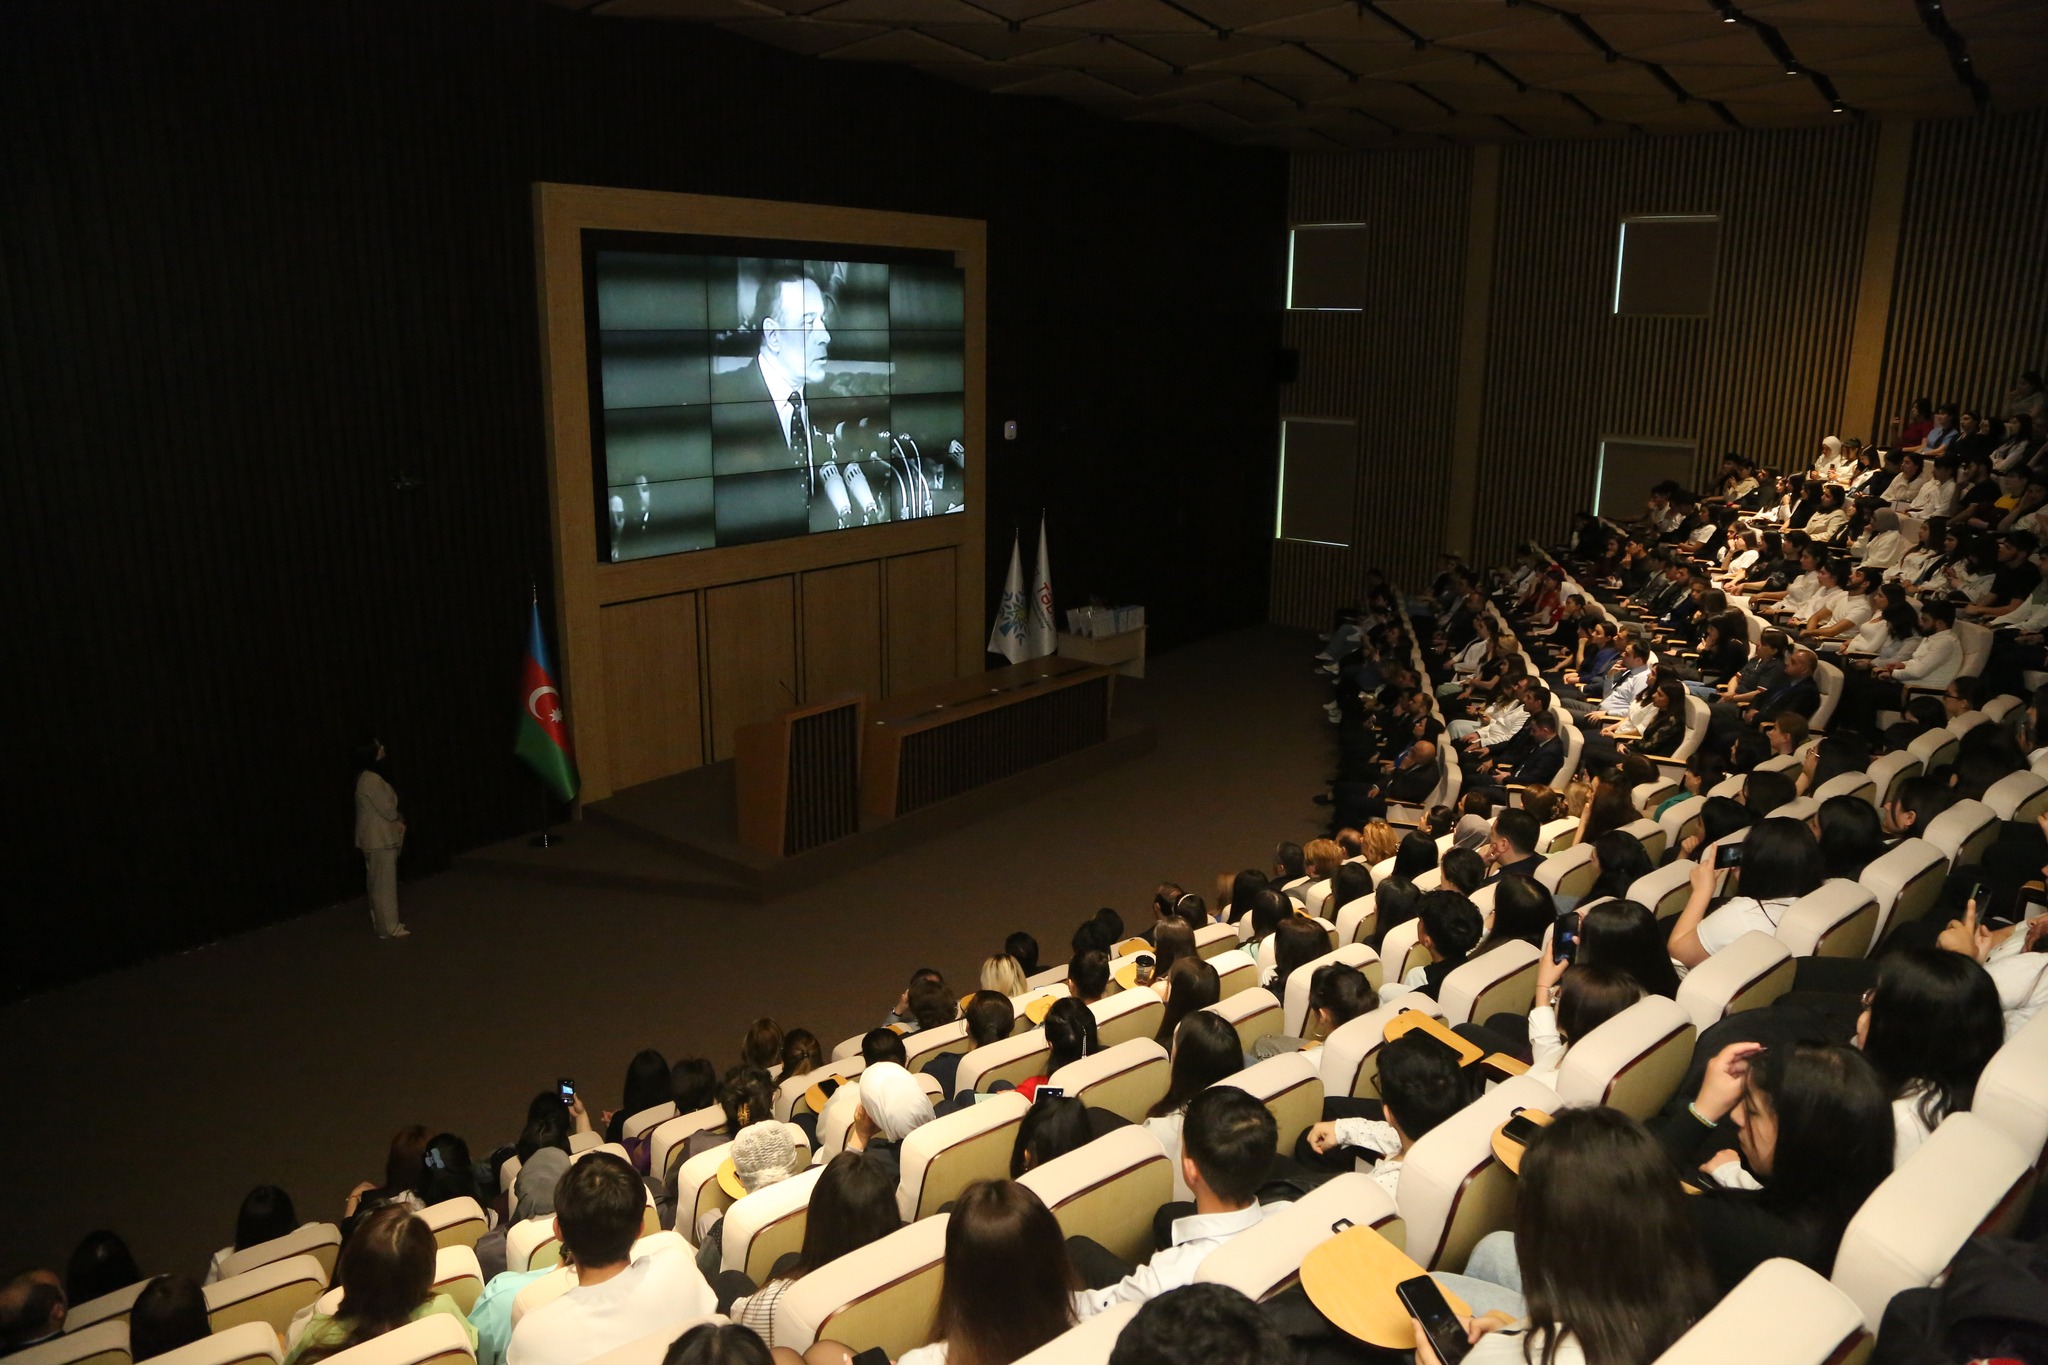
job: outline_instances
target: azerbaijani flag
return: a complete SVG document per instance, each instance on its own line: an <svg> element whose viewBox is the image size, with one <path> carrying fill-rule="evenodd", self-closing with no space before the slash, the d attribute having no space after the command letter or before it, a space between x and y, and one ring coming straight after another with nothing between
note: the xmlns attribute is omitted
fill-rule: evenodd
<svg viewBox="0 0 2048 1365"><path fill-rule="evenodd" d="M563 704L549 657L536 601L533 605L526 654L521 673L520 693L522 705L514 749L559 802L573 801L580 786Z"/></svg>

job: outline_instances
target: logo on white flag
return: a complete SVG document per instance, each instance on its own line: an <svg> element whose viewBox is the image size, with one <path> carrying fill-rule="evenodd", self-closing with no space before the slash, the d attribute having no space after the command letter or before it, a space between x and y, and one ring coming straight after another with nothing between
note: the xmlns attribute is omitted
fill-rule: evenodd
<svg viewBox="0 0 2048 1365"><path fill-rule="evenodd" d="M1005 657L1010 663L1020 663L1033 656L1027 649L1026 632L1027 603L1021 566L1021 551L1017 538L1013 536L1012 556L997 614L987 645L987 651Z"/></svg>

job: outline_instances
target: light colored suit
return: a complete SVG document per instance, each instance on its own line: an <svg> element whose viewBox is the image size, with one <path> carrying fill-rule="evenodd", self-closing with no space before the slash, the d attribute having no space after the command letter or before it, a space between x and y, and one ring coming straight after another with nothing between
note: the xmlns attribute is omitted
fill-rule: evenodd
<svg viewBox="0 0 2048 1365"><path fill-rule="evenodd" d="M380 937L386 937L402 927L396 899L396 866L405 833L395 791L379 773L366 769L359 773L355 790L356 821L355 842L366 858L367 882L373 926Z"/></svg>

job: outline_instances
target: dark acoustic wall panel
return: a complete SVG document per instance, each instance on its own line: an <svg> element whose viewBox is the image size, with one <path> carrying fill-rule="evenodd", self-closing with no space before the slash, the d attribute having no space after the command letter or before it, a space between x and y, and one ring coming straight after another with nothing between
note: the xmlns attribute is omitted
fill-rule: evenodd
<svg viewBox="0 0 2048 1365"><path fill-rule="evenodd" d="M902 742L896 813L900 816L1107 741L1112 679L1101 677L905 736Z"/></svg>
<svg viewBox="0 0 2048 1365"><path fill-rule="evenodd" d="M1258 620L1264 611L1276 415L1272 369L1285 264L1285 159L1035 100L986 97L899 67L809 60L698 26L583 17L539 0L346 0L315 6L248 1L10 0L0 12L0 564L13 708L0 839L12 938L0 966L0 996L361 894L361 863L352 848L350 737L380 731L410 823L406 877L534 824L537 792L510 754L529 585L548 565L530 185L544 179L980 217L989 222L989 419L1018 419L1025 438L1007 447L987 433L990 545L1048 507L1058 588L1147 603L1156 647ZM991 610L1004 565L991 550Z"/></svg>
<svg viewBox="0 0 2048 1365"><path fill-rule="evenodd" d="M794 856L859 831L859 707L851 703L792 722L787 774L788 805L785 820L784 856Z"/></svg>
<svg viewBox="0 0 2048 1365"><path fill-rule="evenodd" d="M2048 185L2048 112L2013 117L1926 123L1916 127L1878 410L1868 427L1882 438L1914 397L1992 407L2003 401L2021 371L2048 369Z"/></svg>
<svg viewBox="0 0 2048 1365"><path fill-rule="evenodd" d="M1417 582L1442 548L1457 377L1456 366L1471 155L1466 149L1442 148L1371 156L1297 155L1291 162L1289 217L1294 223L1351 222L1362 224L1363 310L1358 312L1288 311L1284 325L1285 344L1299 352L1299 376L1280 391L1285 416L1341 418L1357 421L1358 460L1348 548L1293 541L1274 541L1270 619L1295 626L1327 627L1333 609L1359 599L1367 567L1381 567L1398 582Z"/></svg>
<svg viewBox="0 0 2048 1365"><path fill-rule="evenodd" d="M1503 148L1473 551L1479 563L1496 562L1522 538L1562 536L1572 512L1591 505L1601 434L1696 441L1696 481L1732 449L1777 466L1801 457L1838 419L1850 345L1876 129L1853 125L1840 129L1693 137L1510 144ZM1616 317L1612 310L1619 223L1625 216L1717 213L1722 219L1712 317Z"/></svg>

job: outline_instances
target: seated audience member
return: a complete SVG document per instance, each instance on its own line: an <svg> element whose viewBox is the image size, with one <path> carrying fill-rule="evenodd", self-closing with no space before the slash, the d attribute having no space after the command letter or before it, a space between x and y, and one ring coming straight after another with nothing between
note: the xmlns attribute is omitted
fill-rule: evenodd
<svg viewBox="0 0 2048 1365"><path fill-rule="evenodd" d="M887 1062L865 1067L857 1084L858 1106L846 1137L844 1150L868 1153L872 1158L900 1170L900 1149L906 1136L937 1116L919 1081L899 1063Z"/></svg>
<svg viewBox="0 0 2048 1365"><path fill-rule="evenodd" d="M673 1102L679 1115L696 1113L717 1103L720 1077L714 1063L705 1058L693 1057L679 1060L670 1069L670 1089Z"/></svg>
<svg viewBox="0 0 2048 1365"><path fill-rule="evenodd" d="M1473 849L1453 847L1444 854L1440 864L1442 888L1469 896L1487 880L1487 868L1484 858Z"/></svg>
<svg viewBox="0 0 2048 1365"><path fill-rule="evenodd" d="M480 1237L475 1248L481 1272L487 1285L506 1270L506 1241L510 1228L516 1223L553 1214L555 1189L571 1164L567 1153L552 1147L537 1149L519 1168L514 1180L509 1218ZM473 1311L471 1318L482 1334L482 1320ZM502 1355L503 1335L497 1341L497 1355ZM502 1326L509 1333L509 1317ZM672 1221L673 1206L668 1211Z"/></svg>
<svg viewBox="0 0 2048 1365"><path fill-rule="evenodd" d="M1454 1290L1488 1278L1490 1266L1510 1267L1512 1274L1496 1276L1525 1298L1525 1321L1495 1310L1464 1321L1473 1346L1465 1365L1527 1365L1527 1361L1579 1362L1583 1365L1636 1365L1658 1359L1718 1298L1689 1203L1669 1156L1643 1124L1613 1108L1583 1107L1563 1109L1528 1145L1518 1177L1513 1231L1482 1238L1464 1275L1446 1277ZM1420 1330L1416 1365L1441 1365Z"/></svg>
<svg viewBox="0 0 2048 1365"><path fill-rule="evenodd" d="M1363 862L1348 862L1341 866L1331 880L1331 892L1324 902L1322 917L1333 922L1345 908L1374 893L1374 881L1370 869Z"/></svg>
<svg viewBox="0 0 2048 1365"><path fill-rule="evenodd" d="M1029 1078L1015 1088L1027 1099L1034 1098L1038 1088L1053 1073L1100 1050L1094 1013L1079 998L1057 1000L1047 1013L1042 1025L1049 1045L1047 1073Z"/></svg>
<svg viewBox="0 0 2048 1365"><path fill-rule="evenodd" d="M1711 853L1703 856L1691 875L1691 895L1672 928L1669 944L1670 956L1686 967L1695 967L1753 929L1774 935L1784 914L1796 900L1817 890L1827 875L1820 848L1804 821L1768 817L1752 827L1743 842L1739 893L1708 913L1719 876Z"/></svg>
<svg viewBox="0 0 2048 1365"><path fill-rule="evenodd" d="M0 1290L0 1353L12 1352L62 1335L68 1307L59 1277L50 1270L36 1270L18 1275Z"/></svg>
<svg viewBox="0 0 2048 1365"><path fill-rule="evenodd" d="M1457 1055L1438 1040L1418 1033L1395 1039L1380 1048L1378 1117L1373 1117L1373 1102L1331 1097L1325 1100L1324 1119L1311 1127L1297 1144L1295 1155L1303 1164L1334 1172L1351 1170L1356 1155L1374 1156L1373 1178L1391 1196L1397 1196L1402 1161L1408 1147L1477 1097L1483 1083L1477 1075L1459 1065Z"/></svg>
<svg viewBox="0 0 2048 1365"><path fill-rule="evenodd" d="M773 1365L776 1357L760 1335L752 1329L740 1324L705 1322L690 1328L669 1345L661 1365Z"/></svg>
<svg viewBox="0 0 2048 1365"><path fill-rule="evenodd" d="M424 1153L421 1181L417 1191L423 1205L429 1207L459 1198L471 1198L481 1205L489 1204L488 1193L480 1187L466 1141L453 1133L442 1133L431 1139Z"/></svg>
<svg viewBox="0 0 2048 1365"><path fill-rule="evenodd" d="M1216 969L1203 959L1195 958L1177 961L1168 976L1165 997L1166 1007L1160 1028L1154 1039L1165 1047L1171 1047L1176 1028L1183 1019L1216 1003L1220 998L1220 979Z"/></svg>
<svg viewBox="0 0 2048 1365"><path fill-rule="evenodd" d="M297 1229L300 1223L288 1192L274 1185L258 1185L245 1196L238 1212L233 1243L214 1252L203 1282L209 1284L219 1279L223 1263L236 1252L283 1236Z"/></svg>
<svg viewBox="0 0 2048 1365"><path fill-rule="evenodd" d="M1848 1221L1893 1169L1894 1124L1883 1080L1869 1060L1851 1047L1802 1043L1766 1048L1751 1041L1723 1047L1708 1063L1697 1097L1658 1127L1658 1135L1683 1170L1699 1169L1718 1187L1688 1200L1717 1288L1724 1295L1763 1260L1787 1256L1826 1276ZM1733 1121L1737 1147L1728 1148L1725 1121Z"/></svg>
<svg viewBox="0 0 2048 1365"><path fill-rule="evenodd" d="M1319 1046L1336 1028L1378 1007L1379 998L1365 974L1356 968L1342 963L1327 963L1315 970L1310 981L1306 1022L1307 1037L1296 1037L1275 1033L1260 1038L1254 1046L1253 1055L1260 1059Z"/></svg>
<svg viewBox="0 0 2048 1365"><path fill-rule="evenodd" d="M741 1039L740 1064L771 1071L780 1064L785 1033L773 1018L762 1017L755 1019Z"/></svg>
<svg viewBox="0 0 2048 1365"><path fill-rule="evenodd" d="M1048 1097L1032 1104L1019 1126L1013 1143L1009 1175L1015 1180L1035 1168L1084 1146L1096 1136L1087 1107L1080 1099L1071 1097Z"/></svg>
<svg viewBox="0 0 2048 1365"><path fill-rule="evenodd" d="M204 1293L199 1283L185 1275L164 1275L153 1278L137 1298L129 1315L129 1353L132 1361L139 1362L205 1339L212 1332Z"/></svg>
<svg viewBox="0 0 2048 1365"><path fill-rule="evenodd" d="M1384 1003L1410 991L1421 990L1434 997L1449 974L1464 964L1483 936L1484 922L1479 912L1465 896L1453 891L1430 891L1421 896L1419 943L1428 953L1431 961L1412 970L1401 982L1384 987L1380 995Z"/></svg>
<svg viewBox="0 0 2048 1365"><path fill-rule="evenodd" d="M1194 1098L1216 1083L1244 1069L1244 1058L1239 1037L1234 1026L1213 1011L1201 1010L1182 1019L1171 1038L1169 1086L1166 1094L1149 1109L1142 1125L1159 1139L1174 1167L1177 1199L1192 1197L1180 1177L1182 1130L1187 1108Z"/></svg>
<svg viewBox="0 0 2048 1365"><path fill-rule="evenodd" d="M781 1068L778 1080L785 1081L808 1074L824 1064L825 1058L820 1040L808 1030L799 1028L788 1031L784 1036L779 1060ZM690 1112L681 1109L679 1104L678 1113Z"/></svg>
<svg viewBox="0 0 2048 1365"><path fill-rule="evenodd" d="M1270 877L1271 884L1275 889L1291 895L1305 885L1308 879L1305 851L1302 845L1288 840L1276 845Z"/></svg>
<svg viewBox="0 0 2048 1365"><path fill-rule="evenodd" d="M970 999L965 1012L970 1049L986 1046L1011 1036L1015 1025L1015 1009L1010 997L996 990L982 989ZM927 1059L922 1072L938 1081L948 1099L952 1099L959 1065L964 1054L948 1053Z"/></svg>
<svg viewBox="0 0 2048 1365"><path fill-rule="evenodd" d="M1205 1090L1188 1105L1182 1131L1182 1178L1194 1196L1195 1214L1172 1221L1170 1245L1128 1274L1114 1256L1085 1238L1070 1241L1075 1268L1090 1287L1075 1294L1075 1307L1083 1318L1123 1302L1140 1303L1192 1282L1203 1260L1238 1234L1260 1223L1265 1213L1255 1196L1271 1169L1276 1154L1277 1124L1264 1104L1246 1092L1226 1084Z"/></svg>
<svg viewBox="0 0 2048 1365"><path fill-rule="evenodd" d="M1562 768L1567 755L1567 744L1560 735L1555 712L1546 708L1531 713L1527 723L1528 745L1510 764L1491 759L1481 762L1475 771L1474 781L1481 784L1472 789L1475 793L1485 795L1496 804L1505 804L1509 787L1531 787L1550 783Z"/></svg>
<svg viewBox="0 0 2048 1365"><path fill-rule="evenodd" d="M1258 893L1269 889L1265 874L1256 869L1248 868L1230 877L1219 877L1219 895L1223 898L1218 905L1216 918L1221 922L1237 923L1250 912Z"/></svg>
<svg viewBox="0 0 2048 1365"><path fill-rule="evenodd" d="M1949 1113L1969 1109L1979 1074L2006 1039L1999 995L1990 975L1971 958L1935 948L1888 953L1879 960L1876 981L1857 1020L1856 1044L1882 1076L1891 1095L1895 1129L1894 1166L1910 1157Z"/></svg>
<svg viewBox="0 0 2048 1365"><path fill-rule="evenodd" d="M1075 1322L1078 1296L1057 1220L1032 1191L1011 1181L978 1181L968 1186L954 1205L946 1229L943 1275L929 1343L899 1356L898 1365L1009 1365L1065 1332Z"/></svg>
<svg viewBox="0 0 2048 1365"><path fill-rule="evenodd" d="M1638 837L1623 830L1611 830L1592 842L1591 862L1597 870L1596 879L1582 900L1589 902L1605 897L1625 898L1636 881L1655 870Z"/></svg>
<svg viewBox="0 0 2048 1365"><path fill-rule="evenodd" d="M394 1134L387 1152L384 1183L380 1186L367 1181L357 1185L344 1202L341 1229L345 1242L358 1222L376 1209L395 1204L414 1211L424 1207L416 1192L424 1167L424 1154L430 1134L423 1126L410 1125Z"/></svg>
<svg viewBox="0 0 2048 1365"><path fill-rule="evenodd" d="M646 1188L628 1164L603 1152L592 1152L578 1161L556 1189L556 1225L561 1238L563 1262L573 1267L578 1285L558 1298L524 1315L511 1335L506 1365L576 1365L656 1331L679 1331L683 1324L714 1312L716 1299L687 1249L675 1248L629 1260L640 1230Z"/></svg>
<svg viewBox="0 0 2048 1365"><path fill-rule="evenodd" d="M1744 806L1758 820L1769 817L1772 813L1795 798L1797 793L1794 778L1784 771L1750 771L1745 777L1742 800Z"/></svg>
<svg viewBox="0 0 2048 1365"><path fill-rule="evenodd" d="M1270 1365L1295 1359L1294 1347L1257 1303L1237 1290L1215 1283L1198 1283L1175 1289L1146 1303L1116 1337L1108 1365Z"/></svg>
<svg viewBox="0 0 2048 1365"><path fill-rule="evenodd" d="M943 977L935 968L922 967L914 971L894 1006L881 1022L883 1026L897 1028L906 1033L915 1031L919 1027L912 1013L912 991L921 983L937 983L943 987Z"/></svg>
<svg viewBox="0 0 2048 1365"><path fill-rule="evenodd" d="M729 1157L736 1177L744 1192L750 1194L790 1178L799 1171L801 1157L784 1123L771 1118L742 1127L732 1139ZM694 1232L698 1248L696 1260L701 1274L709 1281L718 1274L723 1254L724 1209L716 1209L699 1216Z"/></svg>
<svg viewBox="0 0 2048 1365"><path fill-rule="evenodd" d="M1812 818L1827 877L1859 880L1866 865L1887 851L1880 816L1868 801L1857 795L1841 795L1826 799Z"/></svg>
<svg viewBox="0 0 2048 1365"><path fill-rule="evenodd" d="M1795 791L1800 795L1814 795L1818 789L1839 776L1867 771L1871 760L1869 745L1852 736L1837 734L1822 738L1809 749L1794 780Z"/></svg>
<svg viewBox="0 0 2048 1365"><path fill-rule="evenodd" d="M1478 850L1491 838L1493 801L1485 791L1467 790L1457 803L1458 817L1453 830L1453 848Z"/></svg>
<svg viewBox="0 0 2048 1365"><path fill-rule="evenodd" d="M1108 951L1125 938L1124 924L1121 915L1111 907L1101 907L1091 919L1104 941L1104 951Z"/></svg>
<svg viewBox="0 0 2048 1365"><path fill-rule="evenodd" d="M1242 944L1245 951L1270 969L1271 937L1281 923L1294 914L1294 901L1269 888L1255 894L1252 901L1250 917L1250 937Z"/></svg>
<svg viewBox="0 0 2048 1365"><path fill-rule="evenodd" d="M724 1123L719 1127L693 1134L684 1145L681 1161L686 1161L729 1142L744 1128L772 1117L775 1085L765 1070L751 1066L737 1066L728 1070L721 1082L716 1100L724 1115ZM674 1172L663 1173L664 1180L672 1182Z"/></svg>
<svg viewBox="0 0 2048 1365"><path fill-rule="evenodd" d="M87 1234L74 1249L67 1264L65 1279L66 1297L71 1304L79 1305L134 1284L143 1278L124 1240L116 1233L102 1229Z"/></svg>
<svg viewBox="0 0 2048 1365"><path fill-rule="evenodd" d="M1090 951L1076 955L1070 962L1066 985L1073 998L1085 1004L1095 1003L1104 996L1110 983L1110 971L1108 954L1102 951Z"/></svg>
<svg viewBox="0 0 2048 1365"><path fill-rule="evenodd" d="M1967 905L1963 919L1950 921L1936 939L1941 948L1976 961L1990 976L1997 991L2003 1017L2004 1036L2009 1041L2048 1004L2048 953L2039 947L2048 936L2048 916L1994 931L1978 924L1976 910Z"/></svg>
<svg viewBox="0 0 2048 1365"><path fill-rule="evenodd" d="M723 1310L737 1322L755 1330L771 1348L775 1343L775 1310L788 1289L806 1275L899 1229L903 1224L896 1197L897 1174L890 1166L858 1152L843 1152L824 1167L811 1193L801 1250L779 1257L766 1283L755 1289L739 1272L726 1272L718 1280Z"/></svg>
<svg viewBox="0 0 2048 1365"><path fill-rule="evenodd" d="M833 1142L832 1135L846 1131L851 1125L852 1113L859 1104L858 1081L836 1086L831 1092L825 1107L806 1124L802 1118L795 1120L811 1134L815 1164L822 1164L838 1154L839 1148ZM887 1028L877 1028L863 1035L861 1052L865 1068L882 1063L892 1063L899 1067L907 1067L907 1051L902 1036Z"/></svg>
<svg viewBox="0 0 2048 1365"><path fill-rule="evenodd" d="M389 1203L367 1214L344 1244L334 1273L343 1295L332 1316L314 1315L284 1361L284 1365L320 1358L350 1349L427 1315L444 1313L460 1323L473 1348L477 1334L462 1311L449 1296L433 1292L437 1247L431 1230L407 1208ZM637 1236L645 1188L626 1162L607 1156L586 1158L611 1163L633 1187L633 1232Z"/></svg>
<svg viewBox="0 0 2048 1365"><path fill-rule="evenodd" d="M624 1143L623 1128L627 1119L647 1109L662 1105L671 1101L671 1068L663 1054L653 1049L645 1049L633 1056L626 1074L620 1107L604 1115L604 1134L606 1143Z"/></svg>
<svg viewBox="0 0 2048 1365"><path fill-rule="evenodd" d="M913 1033L955 1022L958 1017L958 1000L943 979L935 974L913 980L906 993L906 1005L908 1012L907 1032Z"/></svg>
<svg viewBox="0 0 2048 1365"><path fill-rule="evenodd" d="M1789 710L1810 718L1817 711L1821 700L1816 674L1819 666L1818 655L1801 645L1790 650L1785 660L1783 680L1744 707L1728 701L1714 702L1706 743L1724 751L1744 726L1768 721Z"/></svg>
<svg viewBox="0 0 2048 1365"><path fill-rule="evenodd" d="M1008 936L1005 942L1005 954L1016 960L1027 978L1040 971L1039 958L1039 946L1033 935L1020 931Z"/></svg>
<svg viewBox="0 0 2048 1365"><path fill-rule="evenodd" d="M1299 899L1310 914L1320 914L1322 903L1328 894L1330 879L1343 861L1344 854L1335 839L1324 838L1310 841L1303 850L1309 880L1301 887Z"/></svg>
<svg viewBox="0 0 2048 1365"><path fill-rule="evenodd" d="M1649 908L1631 900L1617 899L1590 906L1582 912L1575 965L1627 973L1640 983L1646 993L1676 999L1679 977L1666 950L1663 928Z"/></svg>
<svg viewBox="0 0 2048 1365"><path fill-rule="evenodd" d="M1527 1021L1531 1058L1527 1074L1552 1085L1571 1045L1643 998L1647 990L1633 975L1621 970L1575 965L1556 956L1548 941L1538 964L1534 1001Z"/></svg>
<svg viewBox="0 0 2048 1365"><path fill-rule="evenodd" d="M1277 928L1261 957L1270 954L1272 965L1262 983L1277 995L1284 995L1286 984L1292 973L1330 951L1328 931L1313 919L1297 914L1282 922Z"/></svg>
<svg viewBox="0 0 2048 1365"><path fill-rule="evenodd" d="M1191 892L1182 894L1175 902L1175 915L1186 923L1191 931L1207 928L1212 921L1207 903L1201 895Z"/></svg>
<svg viewBox="0 0 2048 1365"><path fill-rule="evenodd" d="M1534 878L1514 873L1497 878L1491 926L1482 945L1487 948L1510 941L1522 941L1539 947L1556 916L1555 900L1551 892Z"/></svg>

